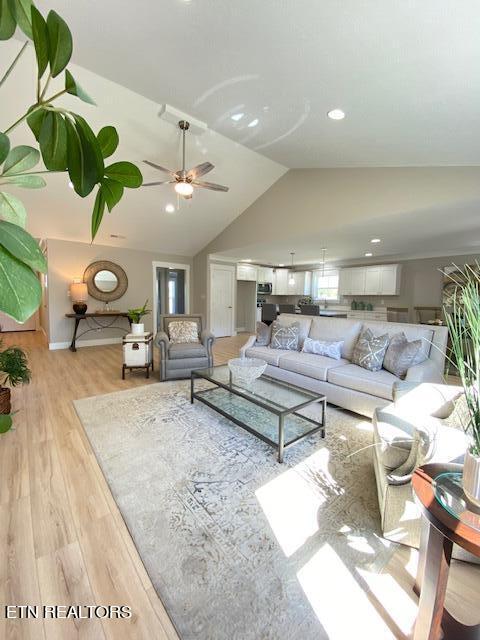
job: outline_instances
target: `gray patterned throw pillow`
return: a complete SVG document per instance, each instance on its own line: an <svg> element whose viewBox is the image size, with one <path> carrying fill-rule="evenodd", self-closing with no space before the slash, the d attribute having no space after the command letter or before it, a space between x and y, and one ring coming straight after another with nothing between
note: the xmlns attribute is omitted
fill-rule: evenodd
<svg viewBox="0 0 480 640"><path fill-rule="evenodd" d="M269 326L262 322L256 322L256 339L255 346L268 346L270 342L271 338L271 325Z"/></svg>
<svg viewBox="0 0 480 640"><path fill-rule="evenodd" d="M274 349L294 350L298 350L299 340L299 334L300 328L299 323L295 322L289 325L281 325L278 321L274 321L272 324L270 347Z"/></svg>
<svg viewBox="0 0 480 640"><path fill-rule="evenodd" d="M354 348L352 358L352 362L370 371L379 371L382 367L385 354L389 344L389 335L385 334L381 336L374 336L370 329L366 329L361 334Z"/></svg>
<svg viewBox="0 0 480 640"><path fill-rule="evenodd" d="M409 342L404 333L404 331L394 335L391 340L386 352L383 364L383 368L400 378L404 377L410 367L425 360L424 354L420 353L422 342L421 340L416 340Z"/></svg>
<svg viewBox="0 0 480 640"><path fill-rule="evenodd" d="M311 353L317 355L325 356L333 359L340 360L342 347L344 343L343 341L335 341L317 340L307 337L304 342L302 351L306 353Z"/></svg>

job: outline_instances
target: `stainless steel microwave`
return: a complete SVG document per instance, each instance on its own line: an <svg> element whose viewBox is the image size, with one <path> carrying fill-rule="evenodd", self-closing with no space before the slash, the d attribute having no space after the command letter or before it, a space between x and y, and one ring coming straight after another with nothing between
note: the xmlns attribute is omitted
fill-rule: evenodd
<svg viewBox="0 0 480 640"><path fill-rule="evenodd" d="M257 288L257 294L263 294L263 295L267 294L267 295L272 293L272 283L258 283Z"/></svg>

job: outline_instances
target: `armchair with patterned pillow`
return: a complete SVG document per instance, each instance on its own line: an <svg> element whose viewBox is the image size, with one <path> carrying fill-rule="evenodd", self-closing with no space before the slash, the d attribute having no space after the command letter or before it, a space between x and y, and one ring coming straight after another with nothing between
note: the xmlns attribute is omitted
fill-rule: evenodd
<svg viewBox="0 0 480 640"><path fill-rule="evenodd" d="M161 330L157 333L154 341L160 352L160 364L159 368L161 381L190 377L192 370L205 368L213 366L213 344L215 339L213 334L203 329L203 319L201 315L179 315L165 315L161 317L160 322Z"/></svg>

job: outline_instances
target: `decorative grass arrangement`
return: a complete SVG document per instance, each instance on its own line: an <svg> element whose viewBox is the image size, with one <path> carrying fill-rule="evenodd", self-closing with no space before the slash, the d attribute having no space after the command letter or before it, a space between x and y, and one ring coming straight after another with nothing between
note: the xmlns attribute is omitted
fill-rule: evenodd
<svg viewBox="0 0 480 640"><path fill-rule="evenodd" d="M475 265L467 265L452 274L446 274L456 285L455 295L452 296L452 308L444 307L444 313L451 340L451 361L457 369L465 394L468 411L468 421L462 425L465 431L471 437L470 453L475 456L480 456L480 397L479 393L480 377L480 265L477 261Z"/></svg>

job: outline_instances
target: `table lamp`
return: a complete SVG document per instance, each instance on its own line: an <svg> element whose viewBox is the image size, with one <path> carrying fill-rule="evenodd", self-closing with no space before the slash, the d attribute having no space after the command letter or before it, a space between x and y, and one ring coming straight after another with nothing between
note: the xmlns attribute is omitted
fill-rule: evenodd
<svg viewBox="0 0 480 640"><path fill-rule="evenodd" d="M85 314L87 310L87 306L88 294L87 284L83 282L73 282L70 286L70 297L72 301L73 305L73 311L77 314L81 315Z"/></svg>

